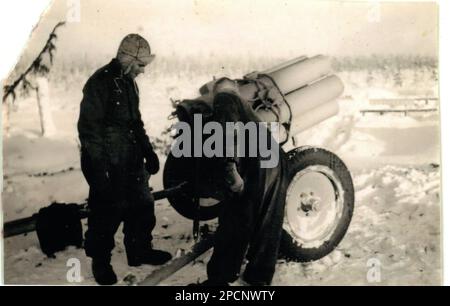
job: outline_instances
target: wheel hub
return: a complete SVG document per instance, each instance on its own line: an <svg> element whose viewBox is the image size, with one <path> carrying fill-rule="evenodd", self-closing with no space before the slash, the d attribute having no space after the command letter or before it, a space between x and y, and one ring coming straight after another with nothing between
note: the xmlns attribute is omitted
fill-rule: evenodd
<svg viewBox="0 0 450 306"><path fill-rule="evenodd" d="M286 199L285 221L283 228L288 231L298 244L304 247L316 247L322 245L324 241L328 240L336 228L342 215L344 206L343 201L344 191L342 186L333 170L325 166L318 165L308 167L295 175L288 187Z"/></svg>
<svg viewBox="0 0 450 306"><path fill-rule="evenodd" d="M299 205L298 206L297 211L299 212L303 212L308 216L320 210L320 203L321 199L318 197L314 196L314 191L309 191L311 192L304 192L300 193Z"/></svg>

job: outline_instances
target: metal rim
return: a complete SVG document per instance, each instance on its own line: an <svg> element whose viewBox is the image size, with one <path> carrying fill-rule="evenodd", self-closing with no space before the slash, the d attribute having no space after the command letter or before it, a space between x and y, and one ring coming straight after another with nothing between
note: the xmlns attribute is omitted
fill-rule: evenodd
<svg viewBox="0 0 450 306"><path fill-rule="evenodd" d="M344 208L344 190L336 172L327 166L321 165L314 165L297 172L287 188L286 200L285 217L283 227L298 245L304 248L318 248L331 238L337 227L343 214Z"/></svg>

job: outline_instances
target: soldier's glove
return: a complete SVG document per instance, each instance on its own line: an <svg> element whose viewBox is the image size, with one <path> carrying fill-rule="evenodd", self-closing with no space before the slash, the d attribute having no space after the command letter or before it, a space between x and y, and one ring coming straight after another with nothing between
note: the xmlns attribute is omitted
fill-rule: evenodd
<svg viewBox="0 0 450 306"><path fill-rule="evenodd" d="M145 167L149 174L152 175L157 174L160 168L160 166L159 159L157 155L154 151L150 151L152 152L145 157L146 160Z"/></svg>
<svg viewBox="0 0 450 306"><path fill-rule="evenodd" d="M225 168L225 180L230 190L234 193L242 193L244 189L244 182L237 170L237 167L235 162L227 162Z"/></svg>

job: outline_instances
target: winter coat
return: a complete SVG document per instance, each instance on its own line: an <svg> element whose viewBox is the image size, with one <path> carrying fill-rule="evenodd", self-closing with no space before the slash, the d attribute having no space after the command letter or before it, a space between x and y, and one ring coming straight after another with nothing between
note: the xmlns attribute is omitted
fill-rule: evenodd
<svg viewBox="0 0 450 306"><path fill-rule="evenodd" d="M235 282L240 272L246 252L248 261L244 274L245 281L253 285L270 285L275 269L281 237L284 214L285 198L287 179L287 156L278 144L272 150L279 150L279 162L275 168L262 168L261 162L267 159L261 156L234 158L238 165L239 172L244 182L244 190L242 194L233 193L225 199L219 221L219 226L216 232L214 251L208 266L208 279L214 283L224 283ZM249 122L260 122L247 102L242 100L240 96L234 92L222 91L215 95L214 105L215 119L221 123L241 121L245 124ZM219 159L217 163L219 170L224 161ZM247 138L246 144L250 143Z"/></svg>
<svg viewBox="0 0 450 306"><path fill-rule="evenodd" d="M135 81L124 75L120 64L117 59L113 59L109 64L96 71L89 79L83 88L83 97L80 107L80 112L78 124L79 137L82 149L82 154L85 154L90 162L90 171L94 173L94 179L88 184L105 184L105 173L115 178L117 185L121 185L125 182L130 183L135 180L145 179L143 159L153 153L153 148L145 131L139 108L139 92Z"/></svg>

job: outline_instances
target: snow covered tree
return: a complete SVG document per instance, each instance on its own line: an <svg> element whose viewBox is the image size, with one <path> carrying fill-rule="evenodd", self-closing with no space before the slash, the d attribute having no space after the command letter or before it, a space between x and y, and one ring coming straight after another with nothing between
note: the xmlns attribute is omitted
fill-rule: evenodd
<svg viewBox="0 0 450 306"><path fill-rule="evenodd" d="M43 136L50 136L54 134L56 130L53 123L51 111L47 76L50 71L50 67L53 63L54 55L56 48L55 42L57 38L56 32L59 27L63 26L66 22L59 22L53 29L48 38L42 50L27 69L12 83L4 86L3 107L5 107L4 114L5 114L4 119L6 124L5 129L8 129L8 122L9 108L16 98L16 90L21 89L26 96L31 90L35 92L38 105L41 125L41 131Z"/></svg>

